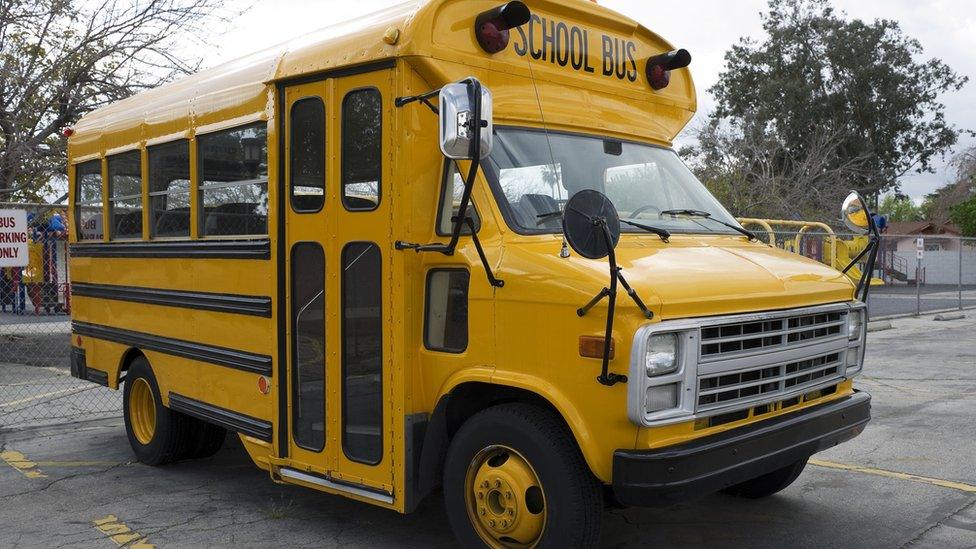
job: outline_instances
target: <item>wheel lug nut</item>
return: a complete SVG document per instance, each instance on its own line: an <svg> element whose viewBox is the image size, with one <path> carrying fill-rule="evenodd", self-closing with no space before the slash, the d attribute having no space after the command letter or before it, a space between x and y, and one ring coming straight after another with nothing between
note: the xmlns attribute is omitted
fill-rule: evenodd
<svg viewBox="0 0 976 549"><path fill-rule="evenodd" d="M501 482L500 480L496 480L494 484L495 488L500 488L501 486Z"/></svg>
<svg viewBox="0 0 976 549"><path fill-rule="evenodd" d="M495 527L496 525L496 521L494 520L490 520L489 523L491 527Z"/></svg>
<svg viewBox="0 0 976 549"><path fill-rule="evenodd" d="M510 516L514 516L514 509L510 509L512 508L508 509L508 515Z"/></svg>
<svg viewBox="0 0 976 549"><path fill-rule="evenodd" d="M483 506L481 509L480 507L480 513L482 516L486 515L486 510Z"/></svg>
<svg viewBox="0 0 976 549"><path fill-rule="evenodd" d="M512 499L513 495L511 491L507 491L505 495L506 499Z"/></svg>
<svg viewBox="0 0 976 549"><path fill-rule="evenodd" d="M482 499L484 498L484 494L482 492L478 492L478 499Z"/></svg>

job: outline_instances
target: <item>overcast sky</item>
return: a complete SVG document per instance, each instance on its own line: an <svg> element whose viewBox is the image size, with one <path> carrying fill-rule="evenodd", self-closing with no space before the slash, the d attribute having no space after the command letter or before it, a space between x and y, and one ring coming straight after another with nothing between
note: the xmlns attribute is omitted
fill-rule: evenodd
<svg viewBox="0 0 976 549"><path fill-rule="evenodd" d="M710 110L714 103L706 90L715 82L723 66L725 51L742 36L762 37L759 13L765 8L766 0L684 0L676 2L637 0L599 0L602 4L635 19L693 55L692 69L699 95L699 118ZM907 34L918 39L924 47L926 57L939 57L959 73L970 77L971 81L961 91L943 96L948 120L962 128L976 130L976 11L973 0L834 0L834 5L852 17L868 20L884 18L897 20ZM279 43L323 27L395 4L401 0L322 1L318 0L277 0L273 2L259 2L235 21L226 35L217 40L218 46L207 58L207 64L212 65ZM941 163L937 173L908 176L902 180L903 191L917 199L949 180L948 167ZM957 150L976 144L973 138L963 136ZM238 1L242 7L251 4L251 0L228 0L231 7Z"/></svg>

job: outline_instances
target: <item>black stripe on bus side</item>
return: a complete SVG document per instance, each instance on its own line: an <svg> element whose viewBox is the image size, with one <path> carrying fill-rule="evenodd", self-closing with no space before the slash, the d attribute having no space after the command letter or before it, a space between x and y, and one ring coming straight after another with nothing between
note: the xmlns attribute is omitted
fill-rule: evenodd
<svg viewBox="0 0 976 549"><path fill-rule="evenodd" d="M268 442L272 441L272 424L269 422L171 392L169 392L169 408L174 410L235 432L239 433Z"/></svg>
<svg viewBox="0 0 976 549"><path fill-rule="evenodd" d="M221 347L170 338L90 323L75 321L72 324L72 331L77 334L105 340L172 355L267 376L272 376L272 360L270 356L257 354Z"/></svg>
<svg viewBox="0 0 976 549"><path fill-rule="evenodd" d="M192 292L141 287L96 284L75 282L71 286L71 295L167 306L265 317L269 319L272 315L271 297L202 292Z"/></svg>
<svg viewBox="0 0 976 549"><path fill-rule="evenodd" d="M277 341L278 375L277 458L286 459L289 455L289 434L288 395L291 384L287 374L287 341L286 332L289 320L285 317L288 311L286 285L286 255L292 253L287 243L285 226L286 210L285 202L286 190L285 174L286 160L285 136L287 115L285 85L279 82L276 87L279 117L276 130L278 153L278 165L276 182L277 196L277 246L276 250L277 296Z"/></svg>
<svg viewBox="0 0 976 549"><path fill-rule="evenodd" d="M103 243L77 243L69 245L71 257L141 258L219 259L237 259L266 260L270 259L270 239L254 239L252 240L206 240L171 242L125 242Z"/></svg>

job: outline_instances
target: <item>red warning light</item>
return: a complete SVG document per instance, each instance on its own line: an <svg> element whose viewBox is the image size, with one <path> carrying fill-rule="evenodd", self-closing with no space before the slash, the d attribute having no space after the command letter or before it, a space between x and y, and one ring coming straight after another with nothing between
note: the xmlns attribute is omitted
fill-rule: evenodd
<svg viewBox="0 0 976 549"><path fill-rule="evenodd" d="M687 67L691 61L691 55L686 49L680 49L657 55L648 59L645 70L648 81L654 90L661 90L668 86L670 82L670 71Z"/></svg>
<svg viewBox="0 0 976 549"><path fill-rule="evenodd" d="M530 18L529 8L522 1L513 1L496 8L483 12L477 16L475 24L475 34L480 46L487 52L492 54L500 52L507 48L510 38L510 29L520 26L528 22Z"/></svg>

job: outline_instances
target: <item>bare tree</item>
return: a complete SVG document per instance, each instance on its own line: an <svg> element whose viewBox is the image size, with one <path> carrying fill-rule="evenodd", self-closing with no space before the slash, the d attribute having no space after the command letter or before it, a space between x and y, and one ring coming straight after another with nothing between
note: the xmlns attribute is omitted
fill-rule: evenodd
<svg viewBox="0 0 976 549"><path fill-rule="evenodd" d="M694 131L699 144L683 152L691 159L692 169L733 214L738 216L786 219L836 219L835 208L868 168L868 154L852 157L839 154L844 140L839 133L821 129L811 129L805 139L802 151L793 150L776 137L775 132L763 127L732 127L713 120Z"/></svg>
<svg viewBox="0 0 976 549"><path fill-rule="evenodd" d="M199 53L181 57L193 46L202 46L229 17L219 0L0 0L0 200L11 196L32 199L51 192L52 180L63 179L66 143L61 131L92 110L198 69L201 61Z"/></svg>

